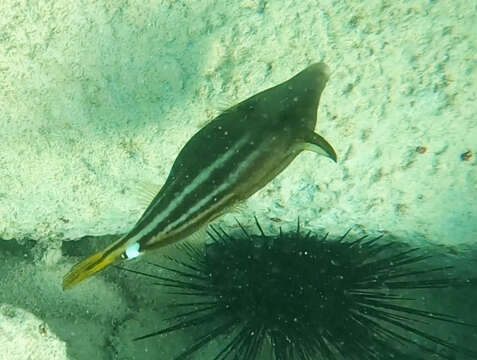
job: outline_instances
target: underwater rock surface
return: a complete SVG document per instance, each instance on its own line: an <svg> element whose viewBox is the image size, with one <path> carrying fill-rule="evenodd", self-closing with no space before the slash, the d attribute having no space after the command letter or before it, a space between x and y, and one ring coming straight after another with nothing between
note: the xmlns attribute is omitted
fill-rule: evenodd
<svg viewBox="0 0 477 360"><path fill-rule="evenodd" d="M69 360L66 351L66 344L55 336L44 322L37 318L32 314L21 309L8 305L0 304L0 360L42 360L46 359L51 360Z"/></svg>
<svg viewBox="0 0 477 360"><path fill-rule="evenodd" d="M65 359L72 360L109 360L113 351L110 347L110 338L115 326L125 318L130 311L126 298L116 282L106 281L105 277L93 279L86 287L68 293L61 291L61 279L71 264L55 262L51 250L42 248L38 245L31 247L34 242L29 242L30 246L20 246L13 242L0 242L0 360L24 360L28 359L49 360Z"/></svg>
<svg viewBox="0 0 477 360"><path fill-rule="evenodd" d="M331 76L321 100L317 130L335 146L339 157L336 165L312 153L301 154L285 172L247 202L247 208L235 216L248 228L255 213L268 233L272 227L294 228L298 214L307 230L328 230L336 236L355 224L354 232L391 233L400 239L418 244L473 245L477 240L477 142L477 57L477 39L473 34L477 19L477 3L466 1L415 0L411 3L382 0L358 2L300 0L280 1L253 0L193 1L147 0L139 2L95 0L90 2L5 0L0 3L0 239L13 241L0 241L0 307L19 314L13 319L0 310L0 328L9 331L0 335L0 359L12 360L5 351L19 344L11 334L33 339L32 346L39 351L58 349L58 360L129 360L170 359L188 344L188 337L171 336L156 342L133 342L129 340L146 333L168 315L164 306L172 296L113 269L70 292L61 292L61 280L71 265L114 239L98 239L98 235L128 232L144 209L135 196L138 180L162 185L178 152L190 137L224 108L283 81L315 61L324 61L330 66ZM475 291L457 294L452 289L423 300L427 307L475 322ZM454 332L440 326L436 334L464 346L476 343L475 332ZM465 276L474 276L476 254L471 252L468 261L447 252L449 262L463 267ZM220 220L225 229L236 225L231 215ZM156 318L152 309L165 309ZM218 345L206 351L216 355Z"/></svg>
<svg viewBox="0 0 477 360"><path fill-rule="evenodd" d="M282 3L255 0L216 2L146 2L139 5L120 1L111 4L103 1L83 4L62 0L54 2L1 2L0 45L0 139L0 239L31 239L47 243L89 235L125 233L135 222L143 209L134 201L133 190L137 181L163 182L179 149L206 121L217 114L218 104L225 99L234 103L287 78L311 63L323 59L333 71L322 99L317 130L335 146L339 156L338 167L310 153L300 156L283 174L248 202L249 211L292 223L298 214L315 221L309 224L335 228L339 219L337 234L354 223L369 231L387 231L403 236L441 244L468 244L476 241L477 230L475 196L477 192L477 119L475 112L477 73L477 40L472 31L477 20L476 5L465 1L416 1L411 4L377 0L346 6L340 1L301 1Z"/></svg>

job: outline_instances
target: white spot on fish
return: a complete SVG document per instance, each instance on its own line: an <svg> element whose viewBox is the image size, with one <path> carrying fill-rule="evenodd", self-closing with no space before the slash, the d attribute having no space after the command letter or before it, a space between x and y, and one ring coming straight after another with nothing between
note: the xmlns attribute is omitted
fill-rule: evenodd
<svg viewBox="0 0 477 360"><path fill-rule="evenodd" d="M140 248L140 244L138 243L134 243L127 248L125 252L125 255L127 259L132 259L138 257L140 254L139 250Z"/></svg>

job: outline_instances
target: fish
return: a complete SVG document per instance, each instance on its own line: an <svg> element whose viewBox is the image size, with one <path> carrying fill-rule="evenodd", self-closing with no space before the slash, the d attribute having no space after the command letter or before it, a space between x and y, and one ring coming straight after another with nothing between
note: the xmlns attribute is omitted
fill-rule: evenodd
<svg viewBox="0 0 477 360"><path fill-rule="evenodd" d="M258 93L227 109L193 135L180 151L165 182L131 230L109 246L73 266L63 279L63 289L70 289L108 267L185 239L248 198L276 177L304 150L313 151L337 162L337 155L332 146L320 135L314 131L317 120L317 113L321 95L329 78L329 68L324 62L312 64L285 82Z"/></svg>

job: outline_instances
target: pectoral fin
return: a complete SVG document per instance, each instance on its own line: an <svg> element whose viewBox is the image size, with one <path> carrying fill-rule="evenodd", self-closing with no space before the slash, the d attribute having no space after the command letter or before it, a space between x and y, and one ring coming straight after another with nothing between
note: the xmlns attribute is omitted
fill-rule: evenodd
<svg viewBox="0 0 477 360"><path fill-rule="evenodd" d="M321 136L313 131L308 131L305 135L303 146L304 150L308 150L330 158L335 162L337 162L337 156L335 151L331 145Z"/></svg>

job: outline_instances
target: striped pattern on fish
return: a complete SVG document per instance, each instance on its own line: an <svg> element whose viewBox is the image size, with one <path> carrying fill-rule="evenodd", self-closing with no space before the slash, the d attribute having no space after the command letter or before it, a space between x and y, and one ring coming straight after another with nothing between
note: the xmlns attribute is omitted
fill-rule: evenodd
<svg viewBox="0 0 477 360"><path fill-rule="evenodd" d="M312 65L289 80L272 88L259 93L227 110L198 132L189 140L177 156L165 184L152 201L131 231L104 250L75 265L65 277L63 283L65 290L72 287L110 265L153 249L159 248L183 239L201 228L236 204L246 199L278 175L302 150L313 150L336 161L336 153L328 142L314 131L318 106L321 94L328 79L327 65L320 63Z"/></svg>

